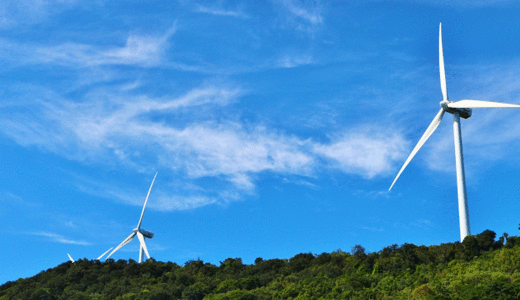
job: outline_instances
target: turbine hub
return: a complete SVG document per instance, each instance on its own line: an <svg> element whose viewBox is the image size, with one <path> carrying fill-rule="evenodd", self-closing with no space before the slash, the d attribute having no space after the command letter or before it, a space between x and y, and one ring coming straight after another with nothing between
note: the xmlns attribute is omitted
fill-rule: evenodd
<svg viewBox="0 0 520 300"><path fill-rule="evenodd" d="M444 100L440 102L440 105L445 111L450 112L449 110L451 109L448 107L449 102L448 100Z"/></svg>
<svg viewBox="0 0 520 300"><path fill-rule="evenodd" d="M457 108L449 107L449 104L453 102L451 102L447 100L444 100L440 102L440 105L444 110L445 111L452 114L457 113L459 114L459 116L465 119L468 119L472 114L472 109L470 108Z"/></svg>

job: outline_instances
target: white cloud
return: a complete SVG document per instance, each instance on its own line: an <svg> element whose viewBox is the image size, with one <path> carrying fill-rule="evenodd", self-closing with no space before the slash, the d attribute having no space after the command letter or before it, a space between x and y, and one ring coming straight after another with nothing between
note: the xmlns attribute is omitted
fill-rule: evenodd
<svg viewBox="0 0 520 300"><path fill-rule="evenodd" d="M188 175L196 177L225 175L239 188L250 189L253 185L248 174L268 171L297 174L308 172L314 159L300 148L305 144L297 138L267 132L265 128L257 128L245 131L239 124L228 124L216 126L202 126L196 125L185 129L176 136L180 144L173 147L188 147L190 151L188 159L193 162L187 165Z"/></svg>
<svg viewBox="0 0 520 300"><path fill-rule="evenodd" d="M77 0L59 0L55 1L47 0L28 0L24 1L14 0L4 0L0 2L0 28L8 28L17 26L21 24L34 24L48 19L52 15L72 7L77 4Z"/></svg>
<svg viewBox="0 0 520 300"><path fill-rule="evenodd" d="M382 129L375 129L371 129L344 135L336 139L330 144L325 145L321 144L314 147L314 152L328 159L332 160L337 167L347 173L361 175L367 178L372 178L378 175L385 175L392 171L394 164L404 158L407 152L409 143L402 135L394 133L387 133ZM387 129L386 132L391 131Z"/></svg>
<svg viewBox="0 0 520 300"><path fill-rule="evenodd" d="M239 93L239 89L230 89L210 87L194 89L179 98L173 98L151 99L145 96L128 96L118 95L106 90L99 93L93 93L83 102L76 103L63 99L51 92L39 92L41 99L26 102L20 101L9 108L13 110L11 115L0 119L4 133L14 138L23 145L39 145L51 151L60 151L54 146L58 145L62 148L78 147L87 150L100 150L99 147L105 147L117 142L115 139L123 136L137 138L150 134L160 139L162 134L175 134L176 130L148 121L150 113L169 113L181 108L186 108L207 105L225 105L231 102Z"/></svg>
<svg viewBox="0 0 520 300"><path fill-rule="evenodd" d="M288 55L284 55L283 57L279 59L277 64L279 67L286 68L292 68L297 67L301 65L305 65L312 64L313 60L312 56L308 55L300 55L294 56Z"/></svg>
<svg viewBox="0 0 520 300"><path fill-rule="evenodd" d="M0 38L0 58L9 67L23 67L29 65L42 65L54 71L55 66L59 66L72 75L71 79L76 80L75 85L84 86L101 82L109 82L128 78L130 74L142 74L139 68L161 68L208 74L216 74L238 73L257 69L252 67L238 67L224 68L220 66L216 66L210 62L184 63L180 61L174 61L169 58L170 43L169 38L178 30L175 24L161 36L154 35L132 34L122 39L120 45L116 44L111 40L109 45L97 45L78 42L62 42L56 45L13 42L12 40ZM129 72L122 72L115 67L135 67Z"/></svg>
<svg viewBox="0 0 520 300"><path fill-rule="evenodd" d="M444 6L468 8L477 7L499 6L516 3L515 1L511 0L495 0L491 1L487 0L461 0L457 1L441 0L442 1L434 0L421 0L420 2L427 4L438 6ZM409 2L409 0L405 0L405 2Z"/></svg>
<svg viewBox="0 0 520 300"><path fill-rule="evenodd" d="M131 35L127 38L124 46L120 47L95 46L69 42L54 46L37 46L33 53L28 54L33 61L43 63L55 63L68 66L85 67L89 67L103 65L127 65L156 66L161 62L162 56L168 45L167 42L168 38L175 33L177 27L173 26L163 35L158 37L137 35Z"/></svg>
<svg viewBox="0 0 520 300"><path fill-rule="evenodd" d="M0 190L0 202L4 202L3 205L5 206L6 204L13 203L19 205L35 206L32 203L28 202L24 199L23 198L8 191Z"/></svg>
<svg viewBox="0 0 520 300"><path fill-rule="evenodd" d="M51 92L38 93L41 99L18 102L7 107L11 113L0 116L0 131L22 145L38 147L74 160L122 165L140 172L158 168L170 170L183 183L166 191L159 191L156 202L150 207L161 210L177 210L190 209L214 203L223 203L236 200L254 191L256 179L262 174L281 174L285 176L313 176L319 161L324 161L346 173L359 175L369 178L389 173L395 161L403 157L407 143L401 135L393 133L387 134L382 129L356 130L332 139L331 143L318 143L263 126L222 119L217 112L223 107L232 105L243 92L240 88L228 88L213 86L204 86L190 90L181 96L153 98L142 95L134 95L118 90L101 90L89 93L77 103L64 99ZM141 206L143 199L136 199L134 191L94 182L89 183L80 179L78 185L83 191ZM194 183L209 178L218 183L216 187ZM199 113L206 110L212 112L199 119ZM176 123L176 117L184 120Z"/></svg>
<svg viewBox="0 0 520 300"><path fill-rule="evenodd" d="M360 228L367 231L376 232L384 232L384 228L383 227L369 226L360 226Z"/></svg>
<svg viewBox="0 0 520 300"><path fill-rule="evenodd" d="M304 1L299 3L293 0L280 0L281 4L283 4L286 9L293 15L310 23L313 25L322 24L323 20L322 16L321 16L318 8L317 1L315 0ZM304 3L308 3L310 5L305 6Z"/></svg>
<svg viewBox="0 0 520 300"><path fill-rule="evenodd" d="M434 6L447 7L466 8L470 8L491 7L502 6L510 4L516 4L517 2L513 0L459 0L455 1L449 0L398 0L394 2L406 3L411 5L422 4ZM386 2L386 0L370 0L373 2Z"/></svg>
<svg viewBox="0 0 520 300"><path fill-rule="evenodd" d="M54 242L65 244L84 245L90 245L92 244L84 241L82 241L70 240L58 234L47 232L42 231L40 232L35 232L30 234L33 235L45 237Z"/></svg>
<svg viewBox="0 0 520 300"><path fill-rule="evenodd" d="M296 138L267 132L265 128L259 127L247 130L237 123L221 123L208 122L201 124L187 124L180 129L150 120L149 113L167 114L181 108L206 105L226 105L239 94L239 90L210 87L201 89L195 89L180 97L173 99L150 99L146 97L135 97L131 100L127 98L120 100L114 97L86 103L54 102L37 102L39 118L33 120L34 115L29 115L25 112L19 115L11 114L12 118L0 120L5 134L9 135L24 145L36 145L75 159L84 159L94 155L106 155L107 150L122 161L131 160L138 149L146 149L149 144L162 149L156 155L161 156L161 162L176 165L181 163L191 177L217 176L224 175L238 187L248 189L254 187L247 174L268 171L291 173L302 173L309 169L312 158L299 149L303 143ZM26 119L21 123L17 122L21 119Z"/></svg>
<svg viewBox="0 0 520 300"><path fill-rule="evenodd" d="M166 64L165 53L169 46L168 40L176 31L175 24L160 36L132 34L128 36L121 46L113 45L92 45L74 42L63 42L57 45L49 45L13 42L5 39L0 39L0 57L9 63L19 66L30 64L42 64L48 66L59 65L75 72L80 71L79 76L84 77L89 75L95 78L86 78L88 83L111 80L117 77L124 77L124 74L110 74L109 70L99 68L109 66L123 66L152 67ZM189 68L180 66L180 68Z"/></svg>
<svg viewBox="0 0 520 300"><path fill-rule="evenodd" d="M215 203L217 202L217 199L204 196L199 196L183 197L175 195L165 196L167 195L163 195L154 200L157 202L152 206L156 209L164 211L179 210L185 210L192 209Z"/></svg>
<svg viewBox="0 0 520 300"><path fill-rule="evenodd" d="M430 229L435 226L432 221L425 219L419 219L411 223L412 226L418 227L424 229Z"/></svg>
<svg viewBox="0 0 520 300"><path fill-rule="evenodd" d="M210 7L199 5L197 5L196 10L197 12L210 14L220 16L227 16L241 18L248 18L248 15L238 10L227 10L220 8L214 7Z"/></svg>
<svg viewBox="0 0 520 300"><path fill-rule="evenodd" d="M166 188L154 187L153 196L154 200L147 203L147 208L163 211L182 210L186 210L204 206L217 202L218 199L203 195L204 191L191 185L192 189L189 196L180 196ZM86 177L74 175L77 179L75 184L78 189L85 193L112 200L116 199L125 203L140 207L143 205L144 198L136 197L136 195L143 195L143 187L134 187L122 188L115 184L104 182L96 181ZM182 190L177 193L184 193Z"/></svg>

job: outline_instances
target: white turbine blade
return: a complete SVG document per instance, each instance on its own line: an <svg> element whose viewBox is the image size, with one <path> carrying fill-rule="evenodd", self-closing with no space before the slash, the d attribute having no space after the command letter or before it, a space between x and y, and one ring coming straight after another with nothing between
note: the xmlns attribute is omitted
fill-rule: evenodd
<svg viewBox="0 0 520 300"><path fill-rule="evenodd" d="M412 159L418 151L423 145L426 141L436 129L439 125L441 121L445 111L441 108L439 112L435 117L413 150L407 159L397 175L389 189L389 191L390 191L401 174Z"/></svg>
<svg viewBox="0 0 520 300"><path fill-rule="evenodd" d="M442 38L441 26L442 24L440 22L439 29L439 58L440 78L441 88L443 96L443 100L448 100L448 94L446 82L445 70L443 53Z"/></svg>
<svg viewBox="0 0 520 300"><path fill-rule="evenodd" d="M73 258L71 257L69 253L67 253L68 256L70 261L73 263L75 262Z"/></svg>
<svg viewBox="0 0 520 300"><path fill-rule="evenodd" d="M496 102L485 101L479 100L461 100L456 102L450 103L448 103L448 107L453 108L509 108L520 107L520 105Z"/></svg>
<svg viewBox="0 0 520 300"><path fill-rule="evenodd" d="M145 200L145 202L143 206L142 212L137 226L137 230L141 229L140 228L143 217L145 210L146 205L152 188L157 175L157 171L154 177L148 192L147 196Z"/></svg>
<svg viewBox="0 0 520 300"><path fill-rule="evenodd" d="M118 250L122 247L128 243L135 237L136 233L137 232L132 232L132 234L128 236L125 240L116 247L106 258L107 259L112 255Z"/></svg>
<svg viewBox="0 0 520 300"><path fill-rule="evenodd" d="M112 249L114 248L112 247L110 248L97 258L96 260L99 260Z"/></svg>
<svg viewBox="0 0 520 300"><path fill-rule="evenodd" d="M143 248L145 253L149 260L150 256L145 243L145 239L143 235L139 232L137 232L137 235L140 242L141 247Z"/></svg>

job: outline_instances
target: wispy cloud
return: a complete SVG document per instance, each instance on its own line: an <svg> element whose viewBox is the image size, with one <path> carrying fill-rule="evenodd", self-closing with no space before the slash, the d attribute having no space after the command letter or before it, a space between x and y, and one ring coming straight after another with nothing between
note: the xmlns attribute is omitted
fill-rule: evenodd
<svg viewBox="0 0 520 300"><path fill-rule="evenodd" d="M190 160L194 162L187 166L188 174L195 177L224 175L238 187L242 189L250 189L254 186L248 174L269 171L280 173L304 173L312 164L313 158L302 150L303 142L296 138L268 132L265 128L256 128L249 130L244 130L239 124L219 125L216 129L205 126L196 126L185 129L179 136L186 146L192 149L193 156Z"/></svg>
<svg viewBox="0 0 520 300"><path fill-rule="evenodd" d="M39 64L47 66L53 66L58 65L65 68L75 73L81 70L81 74L95 72L96 80L89 80L90 82L103 81L103 77L107 75L107 70L99 71L100 67L117 66L154 67L162 64L166 64L167 60L164 56L169 47L169 38L177 31L175 24L161 35L147 35L131 34L121 40L121 45L114 45L113 41L108 45L96 45L74 42L63 42L55 45L15 42L5 39L0 39L0 57L9 64L16 67L34 64ZM113 79L114 75L108 78Z"/></svg>
<svg viewBox="0 0 520 300"><path fill-rule="evenodd" d="M136 97L132 100L126 99L121 102L114 97L108 103L103 100L81 104L66 102L44 102L36 103L38 114L43 113L38 120L19 122L13 118L0 120L4 127L4 132L17 140L20 144L29 145L34 144L54 152L58 152L71 158L82 159L92 156L108 154L124 162L133 160L140 156L138 149L147 149L147 145L158 146L161 150L157 154L163 164L185 168L188 175L195 178L207 176L225 176L238 187L249 190L253 185L248 174L270 170L280 172L299 173L306 169L313 159L298 149L302 143L299 139L271 133L260 127L247 129L236 123L225 123L205 122L201 124L185 124L183 128L176 128L160 122L154 122L152 118L154 114L161 115L186 107L206 105L225 105L238 94L238 90L230 90L211 87L202 89L195 89L181 97L173 99L150 99L146 97ZM25 112L16 117L34 118Z"/></svg>
<svg viewBox="0 0 520 300"><path fill-rule="evenodd" d="M72 7L76 5L78 1L76 0L61 0L57 1L45 0L31 0L27 1L9 0L4 0L0 2L0 28L9 28L17 26L21 24L31 24L38 23L47 19L52 15Z"/></svg>
<svg viewBox="0 0 520 300"><path fill-rule="evenodd" d="M385 188L388 188L385 186L384 185L383 190L357 190L352 194L362 196L363 198L380 199L389 198L389 191Z"/></svg>
<svg viewBox="0 0 520 300"><path fill-rule="evenodd" d="M209 87L200 89L194 89L183 96L176 98L152 99L145 96L130 96L116 95L109 91L101 94L94 93L82 102L78 103L64 99L50 91L44 91L40 93L41 99L36 100L20 101L11 107L13 115L0 120L5 127L2 131L24 145L36 145L46 148L51 151L60 151L54 146L58 145L65 151L74 150L70 147L89 151L83 155L95 154L91 150L101 150L106 147L114 151L118 149L116 140L123 136L136 138L141 137L146 141L148 136L162 140L163 136L168 134L181 135L181 131L150 121L150 117L155 113L168 113L180 108L195 107L205 104L212 105L224 105L233 99L239 91ZM136 141L131 139L126 142Z"/></svg>
<svg viewBox="0 0 520 300"><path fill-rule="evenodd" d="M32 64L43 65L47 67L57 65L71 72L76 76L81 76L89 83L99 82L111 71L117 67L126 67L149 68L155 67L207 74L230 74L277 68L291 68L316 62L313 56L307 53L286 54L286 51L273 51L271 35L265 35L264 30L236 28L244 38L238 47L236 41L220 42L215 48L216 53L225 53L225 55L200 56L190 45L174 44L171 38L180 30L184 33L194 34L191 28L187 28L187 22L181 19L179 27L176 21L165 33L143 33L136 29L128 29L131 33L125 36L110 36L110 40L102 40L96 43L86 37L82 41L82 36L59 42L49 41L15 42L6 38L0 39L0 58L15 66L24 66ZM275 9L290 26L282 25L283 28L296 28L304 32L315 31L315 27L321 23L318 6L306 5L292 1L275 2ZM198 13L245 19L252 19L239 8L231 9L198 4L195 8ZM241 51L248 51L252 47L265 54L259 60L245 54ZM268 21L275 26L280 25L275 17ZM122 76L126 74L113 74L107 80L116 80L117 76ZM301 39L305 39L309 36L305 34ZM228 59L231 55L238 59ZM201 34L200 39L208 38Z"/></svg>
<svg viewBox="0 0 520 300"><path fill-rule="evenodd" d="M182 184L187 186L186 190L190 191L188 196L180 196L185 190L178 190L175 186L171 187L168 183L164 183L167 188L154 187L153 200L148 203L147 208L163 211L182 210L192 209L215 203L219 199L207 196L208 192L197 186L183 181ZM85 176L80 176L76 174L71 174L75 181L75 186L81 191L85 193L97 196L102 198L114 200L141 207L143 204L145 193L144 193L146 185L142 187L127 187L123 188L116 184L109 181L97 181ZM142 194L142 197L137 196Z"/></svg>
<svg viewBox="0 0 520 300"><path fill-rule="evenodd" d="M220 16L227 16L241 18L248 18L248 15L244 13L239 10L226 10L219 7L210 7L201 5L197 5L195 11L197 12L210 14Z"/></svg>
<svg viewBox="0 0 520 300"><path fill-rule="evenodd" d="M301 65L306 65L311 64L313 63L313 59L311 55L287 55L289 54L285 55L279 59L277 64L279 67L286 68L292 68L297 67Z"/></svg>
<svg viewBox="0 0 520 300"><path fill-rule="evenodd" d="M21 205L22 206L33 207L37 206L34 203L30 202L23 198L8 191L0 191L0 202L4 202L2 204L4 207L9 204Z"/></svg>
<svg viewBox="0 0 520 300"><path fill-rule="evenodd" d="M482 7L499 6L516 3L515 1L511 0L496 0L492 1L484 0L462 0L458 1L440 0L420 0L418 1L414 1L414 3L420 3L432 5L437 6L445 6L465 8ZM410 0L401 0L401 2L410 2Z"/></svg>
<svg viewBox="0 0 520 300"><path fill-rule="evenodd" d="M159 37L138 35L129 35L124 45L119 47L96 46L69 42L54 46L37 46L30 55L34 61L47 64L54 63L68 66L85 67L89 67L103 65L130 65L155 66L161 62L162 56L167 47L167 41L176 32L176 27L172 26L166 33Z"/></svg>
<svg viewBox="0 0 520 300"><path fill-rule="evenodd" d="M367 231L376 232L384 232L384 228L383 227L369 226L360 226L360 228Z"/></svg>
<svg viewBox="0 0 520 300"><path fill-rule="evenodd" d="M392 171L395 163L405 157L409 142L400 134L386 132L381 129L372 128L368 130L363 130L344 135L334 139L331 144L319 144L314 146L314 152L334 162L330 165L336 165L338 168L347 173L361 175L367 178L371 178L378 175L385 175Z"/></svg>
<svg viewBox="0 0 520 300"><path fill-rule="evenodd" d="M456 1L444 0L397 0L393 2L407 3L405 4L415 5L419 4L435 6L456 8L465 9L472 8L491 7L502 6L512 4L516 4L517 2L513 0L495 0L491 1L487 0L460 0ZM368 0L374 2L388 2L385 0Z"/></svg>
<svg viewBox="0 0 520 300"><path fill-rule="evenodd" d="M425 219L418 219L411 223L412 226L417 227L424 229L430 229L435 226L432 222L432 221Z"/></svg>
<svg viewBox="0 0 520 300"><path fill-rule="evenodd" d="M92 244L84 241L73 240L66 238L61 235L49 232L41 231L39 232L34 232L29 234L48 238L50 241L65 244L83 245L85 246L90 245Z"/></svg>
<svg viewBox="0 0 520 300"><path fill-rule="evenodd" d="M75 102L64 99L53 93L40 93L41 99L20 101L8 107L10 113L0 116L0 131L22 145L38 147L74 160L99 162L122 165L140 171L158 168L171 170L183 181L182 185L196 188L175 188L168 192L160 192L152 207L162 210L177 210L190 209L210 204L236 200L254 191L256 178L262 174L272 173L287 176L312 176L321 161L346 173L360 175L368 178L387 173L396 160L402 158L407 143L400 134L384 134L383 129L363 130L354 130L331 139L329 143L319 143L258 124L243 123L215 117L220 108L233 105L244 92L239 88L207 85L192 89L180 96L155 98L112 90L106 90L88 93L82 101ZM104 191L99 196L113 198L136 205L142 205L142 199L135 199L135 193L106 184L90 183L79 180L78 187L87 192ZM194 181L210 177L220 183L221 188L202 187ZM206 109L213 113L198 116Z"/></svg>
<svg viewBox="0 0 520 300"><path fill-rule="evenodd" d="M293 15L297 17L308 22L313 25L321 24L324 21L320 13L318 3L316 0L303 1L285 0L280 0L279 2Z"/></svg>

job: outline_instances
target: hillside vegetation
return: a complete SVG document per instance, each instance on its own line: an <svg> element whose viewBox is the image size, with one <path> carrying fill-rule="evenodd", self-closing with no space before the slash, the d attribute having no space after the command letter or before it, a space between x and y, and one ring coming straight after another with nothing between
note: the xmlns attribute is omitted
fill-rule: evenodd
<svg viewBox="0 0 520 300"><path fill-rule="evenodd" d="M243 264L241 258L228 258L217 266L198 260L187 261L183 267L171 262L159 262L152 259L140 264L132 260L107 261L79 260L74 263L68 262L42 272L33 277L5 283L0 288L0 299L205 299L209 300L224 299L277 299L520 299L520 238L504 235L497 240L494 232L487 230L475 236L468 236L463 243L449 243L436 246L417 246L412 244L394 245L385 248L378 252L367 253L363 247L356 245L349 254L340 250L330 253L315 254L303 253L288 259L256 259L253 265Z"/></svg>

